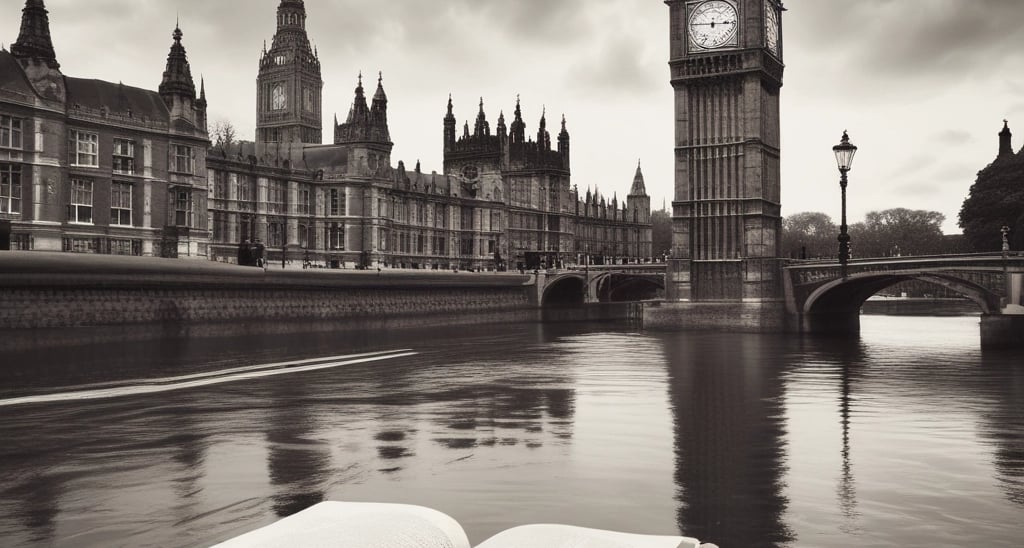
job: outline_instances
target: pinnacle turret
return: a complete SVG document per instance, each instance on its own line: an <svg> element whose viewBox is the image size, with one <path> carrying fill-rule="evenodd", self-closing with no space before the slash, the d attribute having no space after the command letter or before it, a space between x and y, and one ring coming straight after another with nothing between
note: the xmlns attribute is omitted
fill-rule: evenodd
<svg viewBox="0 0 1024 548"><path fill-rule="evenodd" d="M390 146L391 144L387 120L387 100L383 89L381 76L378 82L378 91L375 95L372 108L368 106L362 82L362 75L360 71L355 91L353 103L345 123L337 126L335 133L335 144L358 143L373 143Z"/></svg>
<svg viewBox="0 0 1024 548"><path fill-rule="evenodd" d="M24 63L31 59L39 60L46 63L49 68L59 69L60 65L57 61L50 34L48 16L43 0L27 0L22 11L22 20L18 40L11 46L10 53Z"/></svg>
<svg viewBox="0 0 1024 548"><path fill-rule="evenodd" d="M480 137L481 136L490 136L490 126L486 119L486 115L484 111L484 107L483 98L481 97L479 105L479 110L474 129L474 136Z"/></svg>
<svg viewBox="0 0 1024 548"><path fill-rule="evenodd" d="M629 196L647 196L644 178L639 160L636 172Z"/></svg>
<svg viewBox="0 0 1024 548"><path fill-rule="evenodd" d="M170 48L162 81L159 87L159 92L166 102L170 101L169 97L173 95L180 95L193 100L196 98L196 92L185 48L181 42L183 34L180 28L177 24L172 34L173 43Z"/></svg>
<svg viewBox="0 0 1024 548"><path fill-rule="evenodd" d="M510 141L513 143L521 143L525 142L525 124L523 120L522 115L519 96L517 94L516 105L514 112L514 119L510 128Z"/></svg>

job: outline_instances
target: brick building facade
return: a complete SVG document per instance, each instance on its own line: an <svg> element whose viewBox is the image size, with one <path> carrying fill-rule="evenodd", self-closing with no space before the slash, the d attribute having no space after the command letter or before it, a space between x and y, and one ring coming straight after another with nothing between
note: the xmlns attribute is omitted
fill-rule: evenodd
<svg viewBox="0 0 1024 548"><path fill-rule="evenodd" d="M406 168L404 162L391 163L392 144L387 118L388 99L380 76L372 98L367 97L360 74L350 112L343 122L334 121L332 144L320 145L322 80L318 52L311 47L305 28L307 14L303 1L281 0L277 12L277 33L259 62L256 142L212 149L209 159L210 209L214 256L220 260L233 260L239 241L261 239L271 260L288 259L351 266L392 266L410 268L535 268L539 266L582 262L589 253L593 262L648 259L651 255L650 203L640 172L625 203L609 202L595 195L585 201L570 183L569 136L564 120L554 149L543 115L535 139L528 138L518 101L513 122L507 128L502 114L493 134L481 103L472 133L467 122L458 138L451 97L443 124L444 167L441 173Z"/></svg>
<svg viewBox="0 0 1024 548"><path fill-rule="evenodd" d="M50 37L48 15L42 0L28 0L23 8L20 34L9 51L0 50L0 230L2 243L11 248L112 254L207 257L205 157L208 146L205 93L196 93L180 31L176 27L159 91L63 75Z"/></svg>
<svg viewBox="0 0 1024 548"><path fill-rule="evenodd" d="M47 13L41 0L26 0L20 37L9 52L0 52L0 174L4 174L0 203L0 223L6 224L14 248L237 260L240 242L260 240L270 261L288 260L349 267L385 266L438 269L536 268L541 266L649 259L651 254L650 204L640 170L625 203L588 191L585 199L570 182L570 140L564 118L554 144L542 114L535 137L528 137L518 100L508 128L502 115L493 134L481 103L473 132L467 123L458 138L451 97L443 124L444 165L441 174L392 163L387 96L380 76L372 97L367 97L360 74L350 112L344 122L334 121L331 142L323 145L321 64L305 30L307 11L302 0L280 0L276 35L260 56L257 82L256 141L209 147L204 89L197 94L179 29L175 29L166 68L158 92L61 75L50 39Z"/></svg>

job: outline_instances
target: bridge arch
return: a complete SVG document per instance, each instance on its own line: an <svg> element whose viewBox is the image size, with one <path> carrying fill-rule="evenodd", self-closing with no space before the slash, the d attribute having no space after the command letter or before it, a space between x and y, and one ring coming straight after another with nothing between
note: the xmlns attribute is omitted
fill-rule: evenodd
<svg viewBox="0 0 1024 548"><path fill-rule="evenodd" d="M549 281L544 288L541 300L541 306L545 307L552 306L562 306L581 305L585 303L586 297L586 281L584 276L573 274L565 274L557 277Z"/></svg>
<svg viewBox="0 0 1024 548"><path fill-rule="evenodd" d="M827 282L810 293L802 305L803 330L818 333L854 334L859 332L861 308L867 299L885 289L902 282L917 280L949 289L965 297L977 305L983 315L998 314L1000 307L1000 296L985 287L952 274L939 272L921 273L862 273Z"/></svg>
<svg viewBox="0 0 1024 548"><path fill-rule="evenodd" d="M938 273L921 273L887 274L866 273L852 275L845 279L837 279L824 284L811 293L806 300L803 307L803 314L822 314L853 311L857 313L868 298L887 288L902 282L917 280L949 289L965 297L975 303L983 314L993 314L998 312L1000 305L1000 296L984 287L953 275Z"/></svg>
<svg viewBox="0 0 1024 548"><path fill-rule="evenodd" d="M598 297L601 302L633 302L660 298L664 298L664 291L665 287L664 276L611 273L604 277L602 284L598 289Z"/></svg>
<svg viewBox="0 0 1024 548"><path fill-rule="evenodd" d="M663 297L665 286L664 275L611 272L602 272L585 274L580 272L573 272L556 275L548 279L542 291L540 303L542 307L557 306L573 306L591 302L632 302Z"/></svg>

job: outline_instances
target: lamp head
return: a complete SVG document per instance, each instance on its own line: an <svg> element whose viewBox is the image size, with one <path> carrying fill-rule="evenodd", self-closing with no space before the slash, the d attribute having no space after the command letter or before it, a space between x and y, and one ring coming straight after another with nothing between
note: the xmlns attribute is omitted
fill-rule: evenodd
<svg viewBox="0 0 1024 548"><path fill-rule="evenodd" d="M851 169L853 160L858 148L850 142L847 132L844 130L843 136L840 144L833 147L834 154L835 154L839 170L845 172Z"/></svg>

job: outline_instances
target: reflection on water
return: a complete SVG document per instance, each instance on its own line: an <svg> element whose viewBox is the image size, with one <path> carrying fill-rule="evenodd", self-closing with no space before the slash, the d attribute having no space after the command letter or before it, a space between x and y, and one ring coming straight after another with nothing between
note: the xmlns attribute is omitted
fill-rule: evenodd
<svg viewBox="0 0 1024 548"><path fill-rule="evenodd" d="M102 330L33 334L41 348L16 337L0 345L0 399L128 379L152 378L348 353L411 348L415 356L145 396L0 409L0 537L5 545L205 545L245 532L324 500L382 501L429 505L457 518L475 543L507 527L534 522L557 522L656 534L688 534L729 546L1015 545L1024 511L1024 367L1016 354L979 351L976 318L864 318L861 341L720 333L645 334L603 325L513 324L404 331L374 327L354 333L290 326L285 334L178 331L128 333L124 342Z"/></svg>
<svg viewBox="0 0 1024 548"><path fill-rule="evenodd" d="M782 545L794 538L783 518L788 502L783 489L786 432L784 410L785 388L778 369L769 364L766 358L786 351L783 340L760 337L735 337L712 334L667 340L665 354L669 357L670 389L676 429L676 481L680 492L679 527L700 539L711 539L723 546L751 546L754 540L767 545Z"/></svg>

